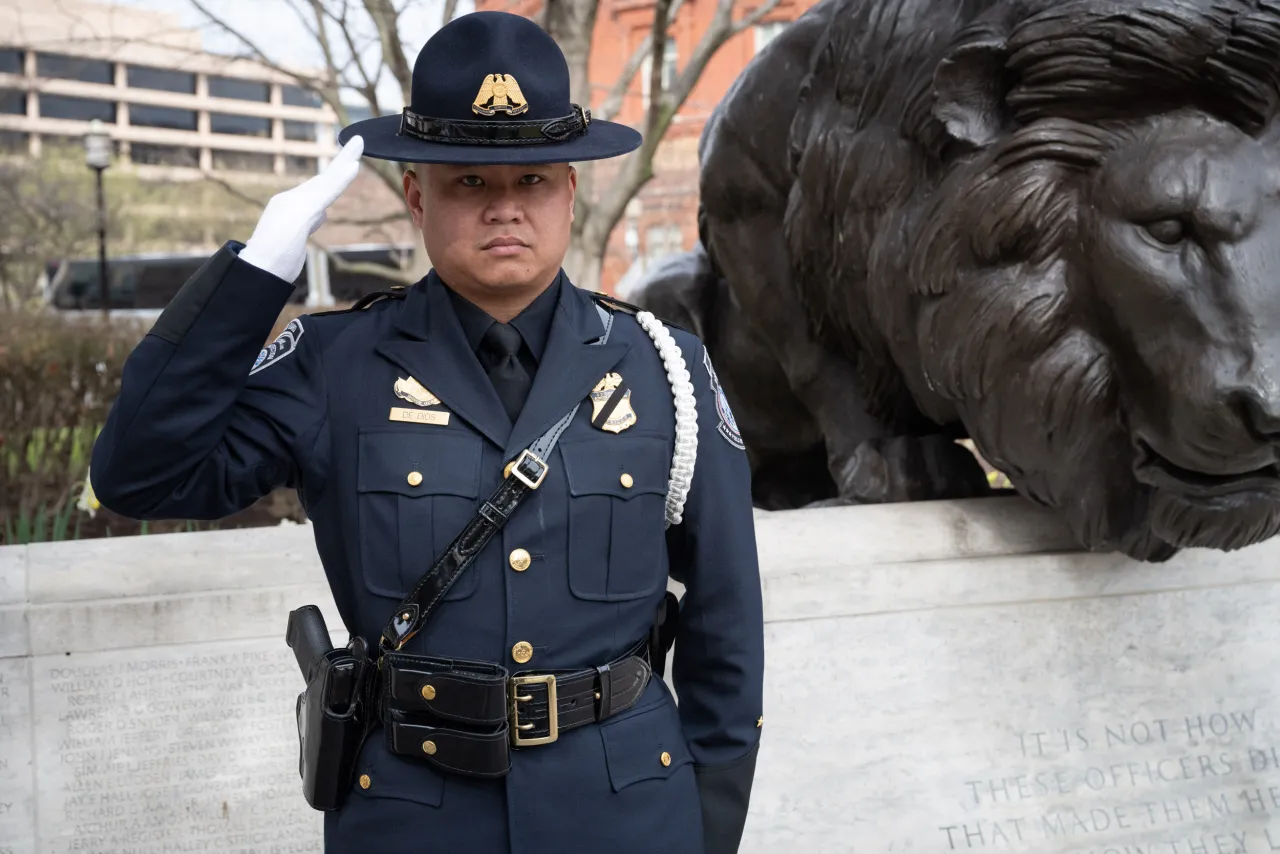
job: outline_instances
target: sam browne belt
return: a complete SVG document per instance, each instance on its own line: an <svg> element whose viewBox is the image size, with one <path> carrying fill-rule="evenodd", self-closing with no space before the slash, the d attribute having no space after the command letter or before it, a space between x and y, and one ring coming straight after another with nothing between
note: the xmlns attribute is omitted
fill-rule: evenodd
<svg viewBox="0 0 1280 854"><path fill-rule="evenodd" d="M632 706L640 698L652 675L647 639L616 660L596 668L510 675L499 665L390 653L383 655L381 713L388 751L404 757L423 760L443 772L483 778L501 777L509 773L510 750L554 743L562 732L603 720Z"/></svg>

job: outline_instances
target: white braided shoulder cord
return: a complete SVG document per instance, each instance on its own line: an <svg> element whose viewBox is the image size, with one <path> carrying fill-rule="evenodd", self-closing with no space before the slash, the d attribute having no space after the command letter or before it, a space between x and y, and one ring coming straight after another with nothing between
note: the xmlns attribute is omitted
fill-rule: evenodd
<svg viewBox="0 0 1280 854"><path fill-rule="evenodd" d="M681 524L683 510L691 484L696 464L698 436L696 401L690 375L678 344L661 322L651 312L641 311L634 316L648 334L662 359L672 390L675 408L675 443L665 512L666 526Z"/></svg>

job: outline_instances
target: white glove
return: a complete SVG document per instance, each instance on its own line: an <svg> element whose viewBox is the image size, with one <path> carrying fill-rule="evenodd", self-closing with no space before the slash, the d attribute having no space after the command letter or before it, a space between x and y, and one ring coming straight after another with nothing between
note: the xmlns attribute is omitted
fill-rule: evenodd
<svg viewBox="0 0 1280 854"><path fill-rule="evenodd" d="M251 237L238 255L242 260L289 283L297 279L305 263L307 239L326 221L328 208L358 175L364 145L362 137L357 135L350 139L323 171L296 187L273 196L266 206Z"/></svg>

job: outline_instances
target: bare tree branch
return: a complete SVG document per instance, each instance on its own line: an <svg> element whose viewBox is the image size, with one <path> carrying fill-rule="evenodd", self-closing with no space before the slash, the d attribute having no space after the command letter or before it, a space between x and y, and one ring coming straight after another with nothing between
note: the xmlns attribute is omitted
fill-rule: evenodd
<svg viewBox="0 0 1280 854"><path fill-rule="evenodd" d="M408 104L411 100L412 69L405 54L399 37L398 14L390 0L364 0L364 5L376 28L382 44L383 61L400 86L404 103Z"/></svg>
<svg viewBox="0 0 1280 854"><path fill-rule="evenodd" d="M372 217L346 217L338 216L330 217L325 221L332 224L366 227L377 227L403 221L407 218L407 214L401 210L395 213Z"/></svg>
<svg viewBox="0 0 1280 854"><path fill-rule="evenodd" d="M446 0L442 15L442 24L446 24L453 20L456 15L458 0Z"/></svg>
<svg viewBox="0 0 1280 854"><path fill-rule="evenodd" d="M589 76L589 60L598 8L600 0L543 0L543 27L555 40L564 54L569 69L571 98L581 104L590 104L591 86Z"/></svg>
<svg viewBox="0 0 1280 854"><path fill-rule="evenodd" d="M644 123L644 140L641 147L623 160L620 171L610 182L606 190L587 207L574 223L579 252L584 263L594 264L596 269L585 271L588 276L597 275L607 247L610 233L622 218L627 205L653 177L653 160L663 138L717 50L731 38L751 26L778 6L780 0L769 0L735 23L733 17L738 0L719 0L711 22L692 52L684 68L665 92L662 83L662 61L671 9L678 0L659 0L655 5L653 26L648 38L651 45L650 96Z"/></svg>
<svg viewBox="0 0 1280 854"><path fill-rule="evenodd" d="M372 227L384 225L404 220L407 215L402 209L395 212L372 217L352 217L330 216L325 221L331 224L335 224ZM206 172L201 174L203 180L222 189L234 198L259 208L265 207L267 201L249 194L215 173Z"/></svg>
<svg viewBox="0 0 1280 854"><path fill-rule="evenodd" d="M330 78L320 82L322 88L317 90L323 99L333 107L340 121L345 123L348 118L345 108L341 102L339 83L335 59L325 23L325 12L322 0L309 0L316 23L316 27L312 34L321 50Z"/></svg>
<svg viewBox="0 0 1280 854"><path fill-rule="evenodd" d="M686 66L667 95L668 101L678 109L687 99L710 60L723 44L744 30L752 26L775 9L781 0L769 0L735 23L733 17L736 0L718 0L717 7L711 23L694 49Z"/></svg>
<svg viewBox="0 0 1280 854"><path fill-rule="evenodd" d="M265 207L268 200L260 199L247 193L229 182L224 178L214 173L205 171L201 173L203 180L219 187L235 198L260 208Z"/></svg>
<svg viewBox="0 0 1280 854"><path fill-rule="evenodd" d="M343 0L340 14L328 13L338 27L346 43L352 57L352 62L357 68L363 85L354 88L362 94L370 105L371 111L374 115L380 115L381 111L376 92L379 75L372 75L366 70L360 58L361 52L356 44L348 16L349 7L347 1ZM322 0L312 0L319 4Z"/></svg>
<svg viewBox="0 0 1280 854"><path fill-rule="evenodd" d="M613 120L621 110L624 99L645 59L650 54L652 43L652 34L647 34L629 58L601 104L594 112L596 118L603 120Z"/></svg>
<svg viewBox="0 0 1280 854"><path fill-rule="evenodd" d="M609 91L601 105L594 113L596 117L605 120L612 120L621 110L623 101L646 57L650 55L653 42L652 30L636 47ZM685 0L673 0L668 13L668 29L675 22Z"/></svg>
<svg viewBox="0 0 1280 854"><path fill-rule="evenodd" d="M672 0L656 0L654 7L654 17L649 36L652 57L649 70L649 82L650 102L645 124L646 144L655 132L660 121L661 110L657 108L664 90L663 82L664 60L666 48L666 33L669 25ZM723 0L732 6L733 0Z"/></svg>
<svg viewBox="0 0 1280 854"><path fill-rule="evenodd" d="M291 77L302 85L314 89L314 78L287 68L271 60L264 51L246 36L208 9L207 5L200 0L188 0L194 7L212 23L244 45L251 54L254 60L271 69Z"/></svg>
<svg viewBox="0 0 1280 854"><path fill-rule="evenodd" d="M318 43L324 43L324 36L322 23L317 17L317 25L321 28L318 30L313 30L305 12L302 7L298 5L301 0L284 0L285 4L294 12L304 30ZM333 63L330 61L327 66L333 68ZM312 0L313 5L319 0Z"/></svg>

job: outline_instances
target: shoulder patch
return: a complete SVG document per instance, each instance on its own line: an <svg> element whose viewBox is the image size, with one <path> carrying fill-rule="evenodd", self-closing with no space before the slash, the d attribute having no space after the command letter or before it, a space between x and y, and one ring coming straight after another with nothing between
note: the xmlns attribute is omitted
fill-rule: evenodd
<svg viewBox="0 0 1280 854"><path fill-rule="evenodd" d="M252 375L283 359L295 351L305 330L300 317L292 320L274 341L260 352L249 374Z"/></svg>
<svg viewBox="0 0 1280 854"><path fill-rule="evenodd" d="M714 396L718 419L717 429L720 434L728 443L741 450L745 450L745 446L728 401L711 361L709 351L704 347L704 365L708 373L712 391Z"/></svg>

